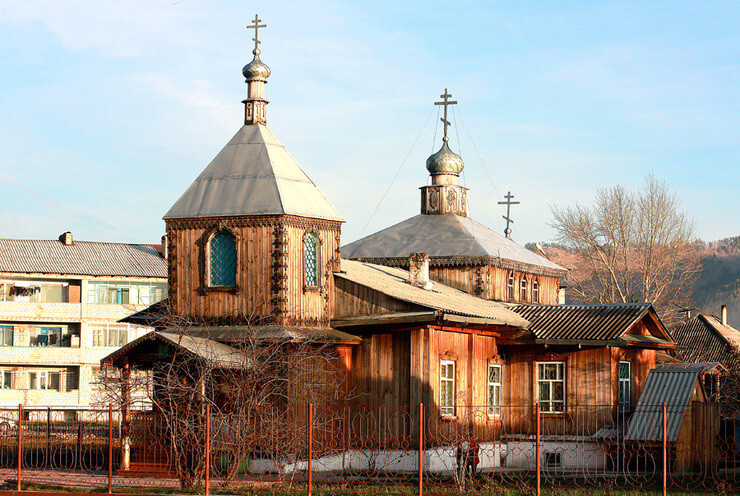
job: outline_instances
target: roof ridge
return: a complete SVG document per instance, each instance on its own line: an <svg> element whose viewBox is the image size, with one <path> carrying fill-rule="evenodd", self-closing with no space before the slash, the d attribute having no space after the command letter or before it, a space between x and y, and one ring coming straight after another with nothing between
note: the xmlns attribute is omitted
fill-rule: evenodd
<svg viewBox="0 0 740 496"><path fill-rule="evenodd" d="M62 246L73 246L79 243L88 244L122 245L125 246L148 246L155 247L158 243L138 243L116 242L98 241L80 240L76 240L70 245L65 245L57 239L22 238L0 238L0 241L13 241L36 242L54 242L58 243Z"/></svg>

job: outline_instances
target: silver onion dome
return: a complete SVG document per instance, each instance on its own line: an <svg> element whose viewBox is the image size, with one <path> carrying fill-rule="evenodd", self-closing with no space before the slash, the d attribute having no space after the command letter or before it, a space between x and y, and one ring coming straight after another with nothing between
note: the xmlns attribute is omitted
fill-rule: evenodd
<svg viewBox="0 0 740 496"><path fill-rule="evenodd" d="M426 163L426 167L431 175L448 174L459 175L464 167L464 163L461 157L452 151L449 147L446 138L441 148L427 159Z"/></svg>
<svg viewBox="0 0 740 496"><path fill-rule="evenodd" d="M260 50L256 48L253 52L254 56L253 60L244 66L242 73L247 82L250 81L265 81L270 76L271 72L270 68L259 59Z"/></svg>

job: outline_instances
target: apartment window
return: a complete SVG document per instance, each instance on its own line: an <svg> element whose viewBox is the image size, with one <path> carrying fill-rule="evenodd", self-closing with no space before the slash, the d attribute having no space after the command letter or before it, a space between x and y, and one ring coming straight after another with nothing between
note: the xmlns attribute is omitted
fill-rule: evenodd
<svg viewBox="0 0 740 496"><path fill-rule="evenodd" d="M534 278L532 284L532 303L539 303L540 299L539 290L539 284L538 279Z"/></svg>
<svg viewBox="0 0 740 496"><path fill-rule="evenodd" d="M565 362L559 361L551 362L537 362L537 396L540 406L542 412L565 412Z"/></svg>
<svg viewBox="0 0 740 496"><path fill-rule="evenodd" d="M87 302L99 304L127 304L150 305L162 300L166 297L167 283L134 282L109 280L100 280L98 281L90 281L88 284Z"/></svg>
<svg viewBox="0 0 740 496"><path fill-rule="evenodd" d="M456 390L455 375L455 369L456 363L452 360L441 360L440 365L440 412L442 416L455 416L455 394Z"/></svg>
<svg viewBox="0 0 740 496"><path fill-rule="evenodd" d="M515 283L514 272L510 270L509 275L507 281L507 296L509 300L513 301L515 297Z"/></svg>
<svg viewBox="0 0 740 496"><path fill-rule="evenodd" d="M0 346L13 346L13 342L14 328L13 326L0 326Z"/></svg>
<svg viewBox="0 0 740 496"><path fill-rule="evenodd" d="M29 389L48 390L53 390L60 391L60 380L61 374L57 371L32 371L28 373L28 379Z"/></svg>
<svg viewBox="0 0 740 496"><path fill-rule="evenodd" d="M121 347L128 343L128 330L126 326L120 326L107 324L105 325L101 325L92 329L93 343L93 347Z"/></svg>
<svg viewBox="0 0 740 496"><path fill-rule="evenodd" d="M488 368L487 388L488 394L488 415L494 417L501 417L502 386L502 381L503 367L501 364L489 363Z"/></svg>
<svg viewBox="0 0 740 496"><path fill-rule="evenodd" d="M306 286L310 286L315 287L319 285L319 247L320 245L318 236L313 232L309 232L304 239L304 252L305 282Z"/></svg>
<svg viewBox="0 0 740 496"><path fill-rule="evenodd" d="M17 301L40 302L66 302L68 297L67 286L68 288L68 282L42 282L20 281L5 281L0 283L0 301Z"/></svg>
<svg viewBox="0 0 740 496"><path fill-rule="evenodd" d="M524 303L527 301L527 297L528 283L526 276L523 276L520 282L520 302Z"/></svg>
<svg viewBox="0 0 740 496"><path fill-rule="evenodd" d="M8 369L0 369L0 389L12 389L12 370Z"/></svg>
<svg viewBox="0 0 740 496"><path fill-rule="evenodd" d="M209 242L209 285L213 287L231 287L236 286L236 267L237 263L236 242L236 237L227 230L222 230L215 233L211 238Z"/></svg>
<svg viewBox="0 0 740 496"><path fill-rule="evenodd" d="M65 334L63 336L63 331L61 327L30 327L30 346L47 346L51 347L70 346L69 335Z"/></svg>
<svg viewBox="0 0 740 496"><path fill-rule="evenodd" d="M627 361L619 361L619 405L631 405L631 362Z"/></svg>

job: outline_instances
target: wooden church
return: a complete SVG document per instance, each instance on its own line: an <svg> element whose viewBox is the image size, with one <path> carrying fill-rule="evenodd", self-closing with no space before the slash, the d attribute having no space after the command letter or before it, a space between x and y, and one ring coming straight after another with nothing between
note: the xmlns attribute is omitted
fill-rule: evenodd
<svg viewBox="0 0 740 496"><path fill-rule="evenodd" d="M566 270L467 217L467 189L456 183L464 162L448 146L446 118L442 148L426 161L432 184L421 188L422 214L341 248L341 216L267 126L265 87L271 69L262 61L255 35L254 59L242 69L247 85L244 124L164 216L168 239L169 307L180 320L196 322L176 340L166 326L124 346L102 361L125 370L148 370L172 348L208 360L234 352L230 345L245 332L288 340L313 338L334 348L354 405L398 407L427 404L428 423L471 422L484 433L531 432L532 415L502 415L504 407L540 405L553 420L561 419L578 406L634 404L658 351L675 346L650 304L583 306L557 305L559 280ZM144 313L131 320L151 318ZM609 423L609 415L598 422Z"/></svg>

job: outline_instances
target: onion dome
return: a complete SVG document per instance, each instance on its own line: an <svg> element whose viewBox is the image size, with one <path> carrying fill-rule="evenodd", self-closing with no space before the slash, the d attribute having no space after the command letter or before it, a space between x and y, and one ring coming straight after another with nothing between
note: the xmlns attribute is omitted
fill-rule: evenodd
<svg viewBox="0 0 740 496"><path fill-rule="evenodd" d="M270 68L259 59L260 50L256 48L252 52L254 56L253 60L244 67L242 72L247 82L252 81L261 81L266 82L266 79L270 76L271 72Z"/></svg>
<svg viewBox="0 0 740 496"><path fill-rule="evenodd" d="M451 174L457 176L458 176L464 167L464 163L461 157L452 151L447 144L447 139L444 139L443 144L439 151L438 151L429 157L426 162L426 167L431 175Z"/></svg>

